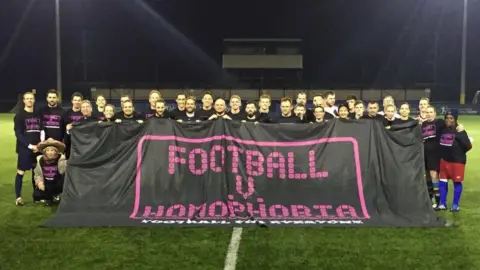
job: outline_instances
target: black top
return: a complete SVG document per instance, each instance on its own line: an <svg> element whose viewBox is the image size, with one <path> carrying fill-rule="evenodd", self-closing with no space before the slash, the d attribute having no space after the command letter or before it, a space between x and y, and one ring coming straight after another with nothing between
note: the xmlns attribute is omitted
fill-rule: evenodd
<svg viewBox="0 0 480 270"><path fill-rule="evenodd" d="M41 117L42 121L43 130L45 131L45 139L51 138L59 141L63 140L65 132L65 125L63 119L64 114L65 114L64 110L60 107L52 107L46 106L40 110L39 113Z"/></svg>
<svg viewBox="0 0 480 270"><path fill-rule="evenodd" d="M212 106L212 108L209 110L205 110L201 108L201 109L196 110L195 114L198 116L199 120L206 120L211 116L216 113Z"/></svg>
<svg viewBox="0 0 480 270"><path fill-rule="evenodd" d="M67 111L66 111L63 117L64 124L66 125L77 122L78 121L83 117L82 113L79 111L76 112L71 109Z"/></svg>
<svg viewBox="0 0 480 270"><path fill-rule="evenodd" d="M189 117L186 113L182 115L181 114L177 120L182 120L184 122L194 122L198 120L202 120L199 115L195 112L193 116Z"/></svg>
<svg viewBox="0 0 480 270"><path fill-rule="evenodd" d="M258 118L259 118L259 122L266 123L274 123L276 118L277 117L275 113L271 112L266 113L260 112Z"/></svg>
<svg viewBox="0 0 480 270"><path fill-rule="evenodd" d="M303 121L292 113L290 116L286 117L282 115L280 115L276 118L275 122L278 123L303 123Z"/></svg>
<svg viewBox="0 0 480 270"><path fill-rule="evenodd" d="M93 115L92 116L86 117L87 116L82 116L82 118L78 121L74 124L78 125L87 123L101 120L99 118Z"/></svg>
<svg viewBox="0 0 480 270"><path fill-rule="evenodd" d="M233 114L230 110L227 114L228 116L232 118L232 120L241 121L241 120L245 120L246 116L246 113L242 111L238 112L240 113Z"/></svg>
<svg viewBox="0 0 480 270"><path fill-rule="evenodd" d="M380 115L371 116L367 114L365 114L365 115L360 118L362 119L366 119L379 120L383 121L385 118L384 116Z"/></svg>
<svg viewBox="0 0 480 270"><path fill-rule="evenodd" d="M443 119L436 119L432 121L426 121L422 123L422 133L424 141L424 147L425 151L433 151L438 150L439 144L440 136L443 132L444 126L445 128L445 123Z"/></svg>
<svg viewBox="0 0 480 270"><path fill-rule="evenodd" d="M408 117L408 119L404 120L403 120L400 118L395 118L393 122L393 124L404 124L408 122L413 122L417 121L412 118Z"/></svg>
<svg viewBox="0 0 480 270"><path fill-rule="evenodd" d="M471 143L467 134L465 131L459 132L452 128L445 128L440 136L439 142L440 146L440 154L442 159L446 161L451 162L465 164L467 159L466 154L472 147Z"/></svg>
<svg viewBox="0 0 480 270"><path fill-rule="evenodd" d="M156 110L154 109L149 108L143 115L145 118L146 119L148 119L152 117L156 114ZM165 112L167 112L166 110Z"/></svg>
<svg viewBox="0 0 480 270"><path fill-rule="evenodd" d="M28 112L23 110L15 115L14 120L14 129L17 140L16 141L16 150L17 154L21 149L30 151L28 148L29 144L33 145L37 145L40 141L40 133L42 129L41 118L39 114L32 112Z"/></svg>
<svg viewBox="0 0 480 270"><path fill-rule="evenodd" d="M176 108L170 112L170 114L171 118L177 120L184 116L185 114L185 109L182 111L181 111L177 108Z"/></svg>
<svg viewBox="0 0 480 270"><path fill-rule="evenodd" d="M92 115L93 116L99 120L103 121L105 120L105 116L104 112L100 112L96 111L97 112L93 112Z"/></svg>
<svg viewBox="0 0 480 270"><path fill-rule="evenodd" d="M164 111L163 115L162 116L158 116L156 113L150 118L166 119L172 119L172 118L171 114L168 111Z"/></svg>
<svg viewBox="0 0 480 270"><path fill-rule="evenodd" d="M115 119L119 119L123 121L121 122L135 121L140 120L144 120L144 116L142 114L135 112L133 112L131 116L124 116L126 115L122 112L120 112L115 115Z"/></svg>

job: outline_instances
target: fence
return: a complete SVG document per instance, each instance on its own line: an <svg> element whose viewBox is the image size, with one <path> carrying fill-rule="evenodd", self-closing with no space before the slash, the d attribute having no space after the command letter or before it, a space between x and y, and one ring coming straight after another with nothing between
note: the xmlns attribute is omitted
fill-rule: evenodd
<svg viewBox="0 0 480 270"><path fill-rule="evenodd" d="M379 100L386 96L390 96L399 101L418 100L423 97L430 97L430 89L311 89L307 90L297 89L207 89L216 97L228 98L233 95L239 95L245 100L257 100L263 94L267 94L271 96L272 100L279 100L284 97L288 97L295 99L297 94L303 91L307 93L308 99L312 99L314 95L324 93L328 91L335 91L337 100L345 100L348 95L353 95L362 100ZM147 100L151 89L138 89L118 88L114 89L104 88L91 88L91 96L95 97L102 94L107 100L119 100L122 95L129 95L135 100ZM183 92L188 95L192 95L197 97L201 97L205 90L190 89L186 90L182 89L160 89L163 98L167 100L175 99L177 94Z"/></svg>

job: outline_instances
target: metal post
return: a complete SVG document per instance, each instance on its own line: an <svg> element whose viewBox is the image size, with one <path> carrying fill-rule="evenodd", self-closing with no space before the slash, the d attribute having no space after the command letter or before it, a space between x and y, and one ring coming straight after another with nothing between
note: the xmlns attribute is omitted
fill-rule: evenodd
<svg viewBox="0 0 480 270"><path fill-rule="evenodd" d="M57 75L56 73L57 81L57 89L59 96L60 102L62 99L62 78L61 57L61 48L60 27L60 13L59 0L55 0L55 5L56 27L56 61Z"/></svg>
<svg viewBox="0 0 480 270"><path fill-rule="evenodd" d="M460 99L460 104L465 104L465 100L466 80L466 66L467 44L467 30L468 22L467 20L468 16L467 14L468 0L464 0L463 15L462 37L462 45L461 66L461 70Z"/></svg>

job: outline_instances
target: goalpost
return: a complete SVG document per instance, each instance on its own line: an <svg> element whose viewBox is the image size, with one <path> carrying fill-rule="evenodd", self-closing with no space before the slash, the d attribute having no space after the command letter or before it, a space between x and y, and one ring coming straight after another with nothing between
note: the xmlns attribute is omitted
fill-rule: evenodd
<svg viewBox="0 0 480 270"><path fill-rule="evenodd" d="M480 104L480 90L478 90L475 94L473 100L472 99L472 104Z"/></svg>

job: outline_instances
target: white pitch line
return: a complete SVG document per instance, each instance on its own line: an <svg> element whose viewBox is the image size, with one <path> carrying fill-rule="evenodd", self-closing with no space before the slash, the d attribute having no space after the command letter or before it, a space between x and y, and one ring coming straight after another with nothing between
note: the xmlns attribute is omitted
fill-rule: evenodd
<svg viewBox="0 0 480 270"><path fill-rule="evenodd" d="M229 244L225 261L224 270L235 270L237 262L237 260L238 252L241 240L243 229L242 227L235 227L232 232L232 234L231 239Z"/></svg>

